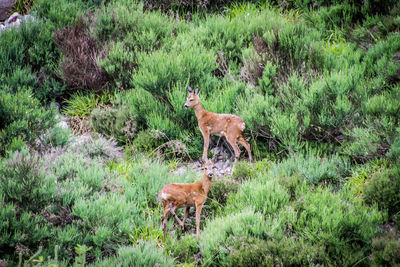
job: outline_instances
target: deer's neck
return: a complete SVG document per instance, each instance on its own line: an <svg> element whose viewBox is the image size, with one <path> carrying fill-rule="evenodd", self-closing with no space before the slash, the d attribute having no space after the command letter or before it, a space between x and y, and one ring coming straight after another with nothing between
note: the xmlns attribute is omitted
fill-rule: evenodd
<svg viewBox="0 0 400 267"><path fill-rule="evenodd" d="M197 104L197 105L193 107L195 114L195 115L198 120L203 117L203 116L206 112L206 111L203 107L201 103Z"/></svg>
<svg viewBox="0 0 400 267"><path fill-rule="evenodd" d="M211 187L212 181L213 180L209 179L207 175L204 175L202 182L202 185L205 195L207 195Z"/></svg>

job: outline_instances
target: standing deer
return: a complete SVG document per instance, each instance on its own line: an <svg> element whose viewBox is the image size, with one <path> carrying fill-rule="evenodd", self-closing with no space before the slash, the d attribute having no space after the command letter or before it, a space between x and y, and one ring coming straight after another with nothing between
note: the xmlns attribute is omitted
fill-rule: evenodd
<svg viewBox="0 0 400 267"><path fill-rule="evenodd" d="M203 136L204 141L203 150L203 160L207 160L207 155L210 139L210 135L224 136L233 149L235 154L235 163L239 158L240 154L240 150L237 144L237 142L245 147L248 153L250 162L253 162L250 146L243 137L243 132L245 128L245 123L240 117L230 114L218 114L207 111L203 108L198 95L199 89L197 88L194 92L190 86L188 87L189 95L185 104L184 103L184 108L193 108L198 121L198 125Z"/></svg>
<svg viewBox="0 0 400 267"><path fill-rule="evenodd" d="M196 236L199 236L200 217L203 205L207 199L207 195L211 187L213 174L214 163L211 159L206 162L202 162L202 170L204 170L203 178L201 182L191 183L178 183L168 184L164 186L159 195L163 205L164 215L163 225L164 237L166 237L168 216L170 212L177 221L183 231L185 221L189 213L190 206L196 206ZM176 209L185 205L185 212L182 222L178 217L175 212Z"/></svg>

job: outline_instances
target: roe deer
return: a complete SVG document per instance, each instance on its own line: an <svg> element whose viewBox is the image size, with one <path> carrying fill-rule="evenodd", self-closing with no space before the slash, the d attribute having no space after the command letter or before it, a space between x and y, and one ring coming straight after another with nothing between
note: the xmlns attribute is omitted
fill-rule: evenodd
<svg viewBox="0 0 400 267"><path fill-rule="evenodd" d="M202 162L202 170L204 170L203 178L201 182L191 183L178 183L168 184L164 186L159 195L163 205L164 215L163 225L164 237L166 237L168 216L170 212L177 221L183 230L185 221L188 215L190 206L196 206L196 236L199 236L200 217L203 205L207 199L207 195L211 187L214 165L214 163L211 159L206 162ZM182 222L178 217L175 212L176 209L185 205L185 212Z"/></svg>
<svg viewBox="0 0 400 267"><path fill-rule="evenodd" d="M197 88L194 92L189 85L188 88L189 95L185 104L184 103L184 108L193 108L198 121L198 125L203 136L204 141L203 150L203 160L207 160L207 155L210 137L210 135L224 136L233 149L235 154L235 163L239 158L240 154L240 150L237 144L237 142L245 147L248 153L250 162L253 162L250 146L243 137L243 132L245 128L245 123L240 117L230 114L219 114L207 111L203 108L198 95L199 89Z"/></svg>

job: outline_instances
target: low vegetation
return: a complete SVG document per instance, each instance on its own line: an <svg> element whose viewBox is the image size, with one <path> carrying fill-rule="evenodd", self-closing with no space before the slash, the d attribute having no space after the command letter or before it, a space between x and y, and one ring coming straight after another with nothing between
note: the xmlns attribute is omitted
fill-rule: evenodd
<svg viewBox="0 0 400 267"><path fill-rule="evenodd" d="M302 265L379 266L400 265L400 125L400 21L398 1L317 1L168 1L37 0L17 2L16 10L31 13L36 19L0 33L0 243L0 266L295 266ZM249 165L244 148L232 174L214 180L202 213L200 238L195 237L194 209L190 210L184 233L170 218L166 238L161 227L162 207L157 195L164 185L170 183L190 183L202 179L192 163L202 155L203 141L193 110L184 108L188 85L197 88L204 108L213 112L236 114L246 122L244 138L250 143L255 162ZM221 139L212 137L211 147L225 142ZM59 121L67 119L69 128ZM177 215L182 218L184 210L178 210Z"/></svg>

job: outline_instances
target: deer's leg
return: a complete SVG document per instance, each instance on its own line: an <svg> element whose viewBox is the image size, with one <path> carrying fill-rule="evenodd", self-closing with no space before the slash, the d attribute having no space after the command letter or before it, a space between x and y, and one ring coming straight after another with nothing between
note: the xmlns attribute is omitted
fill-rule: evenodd
<svg viewBox="0 0 400 267"><path fill-rule="evenodd" d="M251 163L253 162L251 151L250 144L244 140L246 139L243 138L243 136L240 136L238 140L239 143L244 146L248 153L249 157L250 164Z"/></svg>
<svg viewBox="0 0 400 267"><path fill-rule="evenodd" d="M201 129L201 130L203 137L204 142L203 149L203 154L202 159L206 162L208 157L207 156L208 149L209 145L210 137L209 131L204 129Z"/></svg>
<svg viewBox="0 0 400 267"><path fill-rule="evenodd" d="M190 207L188 206L186 206L185 209L184 218L183 216L182 225L182 230L184 230L184 224L188 216Z"/></svg>
<svg viewBox="0 0 400 267"><path fill-rule="evenodd" d="M168 204L163 202L164 218L163 222L163 226L164 238L166 238L167 226L169 211L169 209Z"/></svg>
<svg viewBox="0 0 400 267"><path fill-rule="evenodd" d="M175 209L178 207L174 205L172 205L169 210L169 211L174 217L177 221L180 226L183 227L183 223L182 222L178 217L175 212Z"/></svg>
<svg viewBox="0 0 400 267"><path fill-rule="evenodd" d="M200 217L203 205L203 203L196 203L196 236L199 237L200 230L199 225L200 227Z"/></svg>
<svg viewBox="0 0 400 267"><path fill-rule="evenodd" d="M229 138L227 135L227 140L228 142L232 147L234 151L235 155L235 164L239 158L240 154L240 150L236 142L236 139L234 138Z"/></svg>

